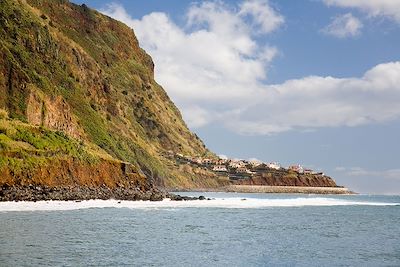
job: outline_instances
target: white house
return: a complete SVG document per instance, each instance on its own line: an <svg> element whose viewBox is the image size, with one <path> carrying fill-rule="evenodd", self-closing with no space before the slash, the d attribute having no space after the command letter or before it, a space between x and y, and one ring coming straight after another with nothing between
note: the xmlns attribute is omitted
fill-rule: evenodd
<svg viewBox="0 0 400 267"><path fill-rule="evenodd" d="M309 169L304 169L304 174L312 174L313 172L313 170Z"/></svg>
<svg viewBox="0 0 400 267"><path fill-rule="evenodd" d="M234 168L239 168L245 166L245 164L243 162L239 161L232 161L229 163L229 167Z"/></svg>
<svg viewBox="0 0 400 267"><path fill-rule="evenodd" d="M272 169L279 170L281 167L279 163L275 162L270 162L272 163L268 163L267 166Z"/></svg>
<svg viewBox="0 0 400 267"><path fill-rule="evenodd" d="M217 164L223 165L227 163L228 161L228 159L220 159L222 158L218 159L217 162L216 160Z"/></svg>
<svg viewBox="0 0 400 267"><path fill-rule="evenodd" d="M202 159L199 157L192 157L191 162L195 164L202 164Z"/></svg>
<svg viewBox="0 0 400 267"><path fill-rule="evenodd" d="M213 167L213 171L220 172L227 172L227 169L225 165L216 165Z"/></svg>
<svg viewBox="0 0 400 267"><path fill-rule="evenodd" d="M244 174L244 173L248 174L252 174L252 172L246 168L244 167L240 167L236 169L237 174L238 173L240 173Z"/></svg>

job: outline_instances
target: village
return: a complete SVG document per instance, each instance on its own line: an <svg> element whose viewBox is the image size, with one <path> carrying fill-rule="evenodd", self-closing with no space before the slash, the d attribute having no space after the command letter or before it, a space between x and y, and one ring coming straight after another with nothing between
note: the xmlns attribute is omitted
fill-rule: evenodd
<svg viewBox="0 0 400 267"><path fill-rule="evenodd" d="M323 172L318 172L308 168L305 168L299 164L291 165L286 168L275 162L270 162L268 163L257 160L253 160L233 159L220 157L217 159L198 157L194 157L177 153L169 152L168 156L176 161L176 163L180 165L184 164L188 164L193 166L207 169L219 175L229 177L230 180L235 180L248 179L254 176L269 172L286 172L291 171L300 174L308 174L320 176L325 176Z"/></svg>

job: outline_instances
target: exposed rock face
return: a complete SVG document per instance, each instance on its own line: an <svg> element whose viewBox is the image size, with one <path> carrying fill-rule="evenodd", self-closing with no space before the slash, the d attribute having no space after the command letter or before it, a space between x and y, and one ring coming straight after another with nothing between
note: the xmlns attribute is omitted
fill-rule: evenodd
<svg viewBox="0 0 400 267"><path fill-rule="evenodd" d="M292 186L313 187L337 187L335 181L331 178L327 176L313 175L303 175L299 174L295 175L283 175L275 174L273 175L260 175L253 177L249 179L245 179L236 181L235 184L246 185L257 185L280 186Z"/></svg>
<svg viewBox="0 0 400 267"><path fill-rule="evenodd" d="M33 90L32 89L27 99L27 106L26 111L27 121L32 124L38 126L43 125L43 124L44 102L41 96L40 96Z"/></svg>
<svg viewBox="0 0 400 267"><path fill-rule="evenodd" d="M48 128L64 132L73 137L81 139L84 135L83 130L78 124L77 119L73 115L71 108L67 102L60 96L48 97L33 85L28 85L29 90L26 107L26 114L27 120L30 124L38 126L44 126Z"/></svg>
<svg viewBox="0 0 400 267"><path fill-rule="evenodd" d="M127 167L125 163L102 160L92 163L85 163L79 160L67 159L57 159L55 160L50 159L33 169L16 171L5 167L0 170L0 186L4 185L15 186L42 185L52 187L75 185L92 187L105 186L109 188L123 187L130 188L138 188L144 191L151 189L152 186L146 176L137 172L134 166Z"/></svg>

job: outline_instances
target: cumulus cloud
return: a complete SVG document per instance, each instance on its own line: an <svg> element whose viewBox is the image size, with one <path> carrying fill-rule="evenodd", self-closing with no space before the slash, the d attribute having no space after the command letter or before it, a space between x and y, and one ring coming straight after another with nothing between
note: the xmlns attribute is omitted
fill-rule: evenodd
<svg viewBox="0 0 400 267"><path fill-rule="evenodd" d="M250 5L260 4L266 14L272 10L267 1L255 2L246 2L234 9L220 2L204 2L192 5L186 15L186 25L179 27L167 14L158 12L148 14L140 19L132 19L120 5L112 4L102 12L126 23L133 28L142 46L152 55L156 66L155 70L156 80L163 86L182 112L185 119L191 127L199 127L212 123L216 123L243 134L261 135L278 133L291 130L312 130L321 127L353 126L388 121L400 118L400 62L389 62L372 67L361 77L340 78L312 76L287 81L281 84L264 84L271 62L278 53L278 48L257 42L255 36L263 32L272 32L280 23L271 22L274 26L266 26L266 22L262 24ZM272 22L276 20L277 12L273 10Z"/></svg>
<svg viewBox="0 0 400 267"><path fill-rule="evenodd" d="M361 29L363 26L362 22L357 18L352 15L351 13L347 13L333 18L332 22L322 30L323 33L334 36L339 38L343 38L356 36L360 34L361 33Z"/></svg>
<svg viewBox="0 0 400 267"><path fill-rule="evenodd" d="M281 84L267 85L258 97L258 103L241 112L230 126L243 133L250 134L264 134L277 133L294 129L313 129L321 127L352 126L388 121L400 118L400 86L400 62L392 62L378 65L369 70L361 78L342 78L311 76L300 79L289 80Z"/></svg>
<svg viewBox="0 0 400 267"><path fill-rule="evenodd" d="M284 23L284 17L278 13L270 6L268 1L262 1L250 0L242 3L240 7L240 11L239 14L243 16L249 15L254 18L254 24L260 27L260 31L264 33L270 33L276 29Z"/></svg>
<svg viewBox="0 0 400 267"><path fill-rule="evenodd" d="M365 12L369 15L374 17L379 16L383 16L391 18L400 23L400 1L396 0L324 0L324 3L329 6L334 6L348 8L355 8Z"/></svg>

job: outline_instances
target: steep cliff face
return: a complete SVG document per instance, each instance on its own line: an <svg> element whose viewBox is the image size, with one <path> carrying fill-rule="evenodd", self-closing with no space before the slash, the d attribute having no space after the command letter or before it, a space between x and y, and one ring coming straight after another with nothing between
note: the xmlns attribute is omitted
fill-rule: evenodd
<svg viewBox="0 0 400 267"><path fill-rule="evenodd" d="M64 0L0 0L0 108L7 110L11 118L36 126L61 131L71 137L97 147L116 160L130 162L158 184L163 185L175 184L181 172L160 155L169 150L190 155L200 155L211 154L198 137L189 131L180 114L163 89L154 80L154 65L151 57L140 48L133 31L125 25L84 6L79 6ZM2 149L3 156L8 151Z"/></svg>
<svg viewBox="0 0 400 267"><path fill-rule="evenodd" d="M110 188L120 187L125 188L138 188L143 191L151 189L151 181L138 169L129 163L115 159L103 150L91 143L70 137L63 132L35 126L15 120L8 119L5 111L0 109L0 186L19 186L42 185L52 187L75 185L92 187L103 186Z"/></svg>
<svg viewBox="0 0 400 267"><path fill-rule="evenodd" d="M27 85L26 114L26 118L29 123L36 126L42 126L64 132L70 136L80 139L84 139L85 135L84 130L79 126L78 122L73 113L69 104L60 96L48 97L36 87L32 85Z"/></svg>

